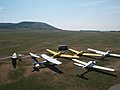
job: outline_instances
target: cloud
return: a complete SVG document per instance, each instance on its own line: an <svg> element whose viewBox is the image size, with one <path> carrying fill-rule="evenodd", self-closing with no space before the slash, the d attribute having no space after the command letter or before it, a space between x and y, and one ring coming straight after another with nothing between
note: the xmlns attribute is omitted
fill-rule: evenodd
<svg viewBox="0 0 120 90"><path fill-rule="evenodd" d="M109 2L108 0L96 0L88 2L87 2L81 5L84 6L97 6L103 4L105 4Z"/></svg>

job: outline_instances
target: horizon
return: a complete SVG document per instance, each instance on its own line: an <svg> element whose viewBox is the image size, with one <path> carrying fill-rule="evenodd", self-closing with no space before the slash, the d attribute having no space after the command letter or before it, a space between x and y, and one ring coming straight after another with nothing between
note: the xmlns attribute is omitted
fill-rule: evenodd
<svg viewBox="0 0 120 90"><path fill-rule="evenodd" d="M35 0L19 0L21 1L15 0L1 0L0 3L0 23L16 23L24 21L28 21L43 22L51 25L64 30L87 30L103 30L101 31L110 30L120 30L120 10L119 12L120 6L120 1L118 0L90 0L92 1L88 0L65 0L66 1L60 0L51 0L51 2L47 0L42 1L38 0L34 1Z"/></svg>
<svg viewBox="0 0 120 90"><path fill-rule="evenodd" d="M11 23L11 24L18 24L18 23L22 23L22 22L35 22L35 23L44 23L50 25L56 28L61 29L61 30L65 30L65 31L93 31L94 32L95 31L96 32L96 31L99 32L99 31L120 31L120 30L113 30L113 29L109 29L109 30L100 30L100 29L79 29L80 30L70 29L70 30L67 29L62 29L55 26L45 22L39 22L39 21L20 21L20 22L4 22L4 23L2 23L2 24ZM0 23L1 24L1 23Z"/></svg>

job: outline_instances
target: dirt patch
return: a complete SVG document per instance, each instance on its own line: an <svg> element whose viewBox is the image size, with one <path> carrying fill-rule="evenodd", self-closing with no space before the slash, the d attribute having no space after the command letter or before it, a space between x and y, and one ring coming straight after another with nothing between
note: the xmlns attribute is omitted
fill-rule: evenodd
<svg viewBox="0 0 120 90"><path fill-rule="evenodd" d="M120 61L116 61L114 62L110 65L106 65L106 67L111 67L115 69L116 71L120 71Z"/></svg>
<svg viewBox="0 0 120 90"><path fill-rule="evenodd" d="M10 71L11 73L12 69L9 68L12 68L11 65L5 64L3 65L1 65L0 68L0 73L1 71L0 76L0 84L5 84L13 82L14 81L7 78L9 77L7 77Z"/></svg>
<svg viewBox="0 0 120 90"><path fill-rule="evenodd" d="M32 73L32 66L28 66L24 67L26 68L24 73L23 76L26 77L30 76Z"/></svg>
<svg viewBox="0 0 120 90"><path fill-rule="evenodd" d="M108 89L109 90L120 90L120 84L117 84L113 86Z"/></svg>

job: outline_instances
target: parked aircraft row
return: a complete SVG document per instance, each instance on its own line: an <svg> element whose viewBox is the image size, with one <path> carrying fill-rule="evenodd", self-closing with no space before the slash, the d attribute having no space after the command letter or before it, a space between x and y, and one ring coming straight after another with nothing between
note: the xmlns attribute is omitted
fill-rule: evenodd
<svg viewBox="0 0 120 90"><path fill-rule="evenodd" d="M68 50L74 53L75 54L65 54L64 51L55 52L55 51L48 49L45 50L51 54L53 55L51 56L49 56L45 54L36 54L29 52L30 57L32 58L31 61L34 66L33 68L34 70L32 71L38 71L40 69L40 65L43 64L47 64L51 63L57 65L63 64L62 63L62 62L57 60L57 58L67 58L72 60L73 62L74 60L74 64L77 66L81 67L81 69L88 68L93 68L100 69L108 71L115 71L115 69L105 67L96 65L96 61L93 61L85 62L78 59L82 56L93 57L100 57L102 58L110 56L115 57L120 57L120 55L116 54L114 54L109 50L106 52L101 51L93 49L88 48L87 51L79 51L69 48ZM15 53L14 53L11 58L12 58L12 62L13 68L16 68L16 61L18 58L21 62L21 57L25 55L18 54L18 55ZM44 61L39 62L39 60L38 60L41 56L44 60ZM86 52L89 51L91 52Z"/></svg>

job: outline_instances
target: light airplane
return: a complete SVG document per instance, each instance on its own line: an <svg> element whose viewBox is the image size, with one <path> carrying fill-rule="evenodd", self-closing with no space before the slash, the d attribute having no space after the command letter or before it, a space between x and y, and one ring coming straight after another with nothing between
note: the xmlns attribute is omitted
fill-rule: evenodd
<svg viewBox="0 0 120 90"><path fill-rule="evenodd" d="M21 60L21 58L28 58L30 56L26 56L22 54L17 54L16 52L17 57L19 60L20 62ZM6 57L0 58L0 61L5 60L11 59L13 55L14 54L16 53L13 53L12 56L8 56Z"/></svg>
<svg viewBox="0 0 120 90"><path fill-rule="evenodd" d="M12 58L11 56L13 68L15 69L16 67L16 61L18 58L17 54L15 53L13 53Z"/></svg>
<svg viewBox="0 0 120 90"><path fill-rule="evenodd" d="M14 53L10 56L6 57L0 59L0 61L5 60L13 59L12 60L12 65L14 69L16 68L16 64L17 60L22 61L23 58L28 58L29 56L28 55L26 56L22 54Z"/></svg>
<svg viewBox="0 0 120 90"><path fill-rule="evenodd" d="M14 69L16 68L16 64L17 58L20 62L22 60L22 56L23 56L25 55L15 53L14 52L12 56L9 57L12 59L12 64Z"/></svg>
<svg viewBox="0 0 120 90"><path fill-rule="evenodd" d="M39 63L37 59L41 57L36 54L34 54L30 52L31 53L29 53L32 59L32 64L34 64L35 68L34 66L34 70L37 70L38 71L41 64L48 63L52 63L58 65L62 64L63 63L57 60L58 59L52 59L54 58L47 56L49 55L44 54L40 54L42 55L40 56L46 60L40 62Z"/></svg>
<svg viewBox="0 0 120 90"><path fill-rule="evenodd" d="M76 62L78 63L73 63L76 65L80 67L82 67L82 69L87 67L90 68L94 68L108 71L115 71L115 69L108 68L100 66L95 65L96 63L96 61L89 61L88 63L75 59L71 59Z"/></svg>
<svg viewBox="0 0 120 90"><path fill-rule="evenodd" d="M47 51L53 55L52 57L55 58L60 58L58 57L63 58L68 58L70 59L77 58L78 60L79 56L75 55L62 54L62 52L56 52L49 49L46 49L46 51Z"/></svg>
<svg viewBox="0 0 120 90"><path fill-rule="evenodd" d="M94 52L98 54L101 54L103 58L104 57L106 56L119 57L120 59L120 55L118 54L114 54L110 53L113 52L109 50L105 52L93 49L89 48L86 50Z"/></svg>
<svg viewBox="0 0 120 90"><path fill-rule="evenodd" d="M68 50L74 53L78 56L83 56L96 57L103 57L101 56L103 55L99 54L87 53L83 51L79 51L72 49L70 49Z"/></svg>

